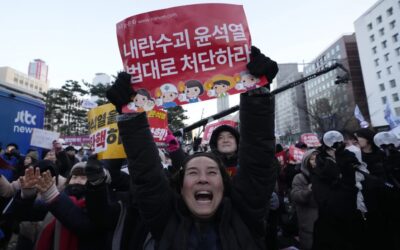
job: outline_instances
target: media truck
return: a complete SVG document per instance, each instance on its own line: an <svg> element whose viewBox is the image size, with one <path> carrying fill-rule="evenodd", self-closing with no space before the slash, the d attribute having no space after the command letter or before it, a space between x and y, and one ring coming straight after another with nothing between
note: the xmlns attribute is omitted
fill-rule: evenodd
<svg viewBox="0 0 400 250"><path fill-rule="evenodd" d="M19 147L19 151L24 155L30 147L30 141L33 128L38 128L43 129L44 124L45 104L39 97L37 94L23 93L25 92L15 89L4 84L0 84L0 142L3 148L9 143L16 143Z"/></svg>

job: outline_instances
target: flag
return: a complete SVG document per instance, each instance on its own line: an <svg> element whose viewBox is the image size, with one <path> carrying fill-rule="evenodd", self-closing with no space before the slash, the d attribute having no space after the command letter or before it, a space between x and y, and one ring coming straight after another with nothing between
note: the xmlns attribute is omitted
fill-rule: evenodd
<svg viewBox="0 0 400 250"><path fill-rule="evenodd" d="M354 114L355 118L360 122L360 126L363 128L367 128L369 125L369 124L365 119L362 114L357 104L355 107Z"/></svg>
<svg viewBox="0 0 400 250"><path fill-rule="evenodd" d="M387 123L389 124L390 128L391 129L392 129L400 125L400 117L395 116L392 112L390 106L389 102L387 102L384 111L384 117Z"/></svg>

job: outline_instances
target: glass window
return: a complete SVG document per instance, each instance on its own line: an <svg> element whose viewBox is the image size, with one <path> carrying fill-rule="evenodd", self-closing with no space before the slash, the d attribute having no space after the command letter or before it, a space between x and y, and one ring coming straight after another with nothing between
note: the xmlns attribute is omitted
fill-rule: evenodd
<svg viewBox="0 0 400 250"><path fill-rule="evenodd" d="M393 79L389 81L390 85L391 88L395 88L396 87L396 83L395 79Z"/></svg>
<svg viewBox="0 0 400 250"><path fill-rule="evenodd" d="M377 58L374 60L375 66L379 66L379 58Z"/></svg>
<svg viewBox="0 0 400 250"><path fill-rule="evenodd" d="M392 37L393 43L399 42L398 41L398 33L394 34Z"/></svg>
<svg viewBox="0 0 400 250"><path fill-rule="evenodd" d="M377 48L375 45L372 49L372 53L375 54L377 53Z"/></svg>
<svg viewBox="0 0 400 250"><path fill-rule="evenodd" d="M376 21L379 25L382 21L382 16L379 16L376 18Z"/></svg>
<svg viewBox="0 0 400 250"><path fill-rule="evenodd" d="M381 71L378 71L377 73L376 71L377 79L381 79Z"/></svg>
<svg viewBox="0 0 400 250"><path fill-rule="evenodd" d="M387 41L385 40L381 42L382 47L384 50L387 46Z"/></svg>
<svg viewBox="0 0 400 250"><path fill-rule="evenodd" d="M14 77L14 82L18 83L18 78Z"/></svg>
<svg viewBox="0 0 400 250"><path fill-rule="evenodd" d="M372 30L373 27L372 23L369 23L367 26L368 31L369 30Z"/></svg>
<svg viewBox="0 0 400 250"><path fill-rule="evenodd" d="M385 104L386 104L387 100L386 96L382 97L381 96L382 103Z"/></svg>
<svg viewBox="0 0 400 250"><path fill-rule="evenodd" d="M380 83L382 84L379 84L379 87L380 91L384 91L385 90L385 86L384 83Z"/></svg>
<svg viewBox="0 0 400 250"><path fill-rule="evenodd" d="M392 94L393 101L395 102L399 101L399 98L398 93L393 93L395 94Z"/></svg>
<svg viewBox="0 0 400 250"><path fill-rule="evenodd" d="M371 36L370 34L370 41L373 42L375 41L375 38L373 33Z"/></svg>
<svg viewBox="0 0 400 250"><path fill-rule="evenodd" d="M389 53L386 53L384 56L384 58L386 62L389 61Z"/></svg>
<svg viewBox="0 0 400 250"><path fill-rule="evenodd" d="M393 9L391 6L390 8L386 10L387 16L391 16L393 13Z"/></svg>
<svg viewBox="0 0 400 250"><path fill-rule="evenodd" d="M392 66L390 66L386 68L388 76L389 75L392 73Z"/></svg>
<svg viewBox="0 0 400 250"><path fill-rule="evenodd" d="M384 28L381 28L380 30L379 28L379 33L382 37L385 33L384 30Z"/></svg>
<svg viewBox="0 0 400 250"><path fill-rule="evenodd" d="M394 109L396 116L400 116L400 107L395 107Z"/></svg>
<svg viewBox="0 0 400 250"><path fill-rule="evenodd" d="M339 52L340 48L339 44L337 45L336 46L336 52Z"/></svg>
<svg viewBox="0 0 400 250"><path fill-rule="evenodd" d="M399 47L395 49L396 55L399 56L400 56L400 47Z"/></svg>
<svg viewBox="0 0 400 250"><path fill-rule="evenodd" d="M396 21L394 20L389 23L390 29L394 29L396 24Z"/></svg>

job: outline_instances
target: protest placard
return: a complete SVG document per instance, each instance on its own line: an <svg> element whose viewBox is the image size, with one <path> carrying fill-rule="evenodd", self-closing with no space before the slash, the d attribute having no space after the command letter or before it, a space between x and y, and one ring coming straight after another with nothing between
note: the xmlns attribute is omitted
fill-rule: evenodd
<svg viewBox="0 0 400 250"><path fill-rule="evenodd" d="M123 112L139 112L151 110L155 108L168 108L176 106L234 94L255 88L266 83L265 77L259 79L250 75L246 70L246 65L250 59L251 37L242 5L224 4L196 4L192 5L170 8L136 15L125 19L117 24L117 35L120 52L124 68L132 77L131 82L137 93L132 103L123 108Z"/></svg>
<svg viewBox="0 0 400 250"><path fill-rule="evenodd" d="M118 131L117 122L117 112L114 105L110 104L105 104L92 109L88 113L90 139L90 143L94 153L98 153L98 159L111 159L126 158L126 157ZM152 110L147 113L150 129L153 135L154 140L158 146L165 146L164 141L167 134L168 124L167 113L160 110Z"/></svg>
<svg viewBox="0 0 400 250"><path fill-rule="evenodd" d="M319 140L317 135L313 133L305 133L301 135L300 140L302 142L306 144L308 148L309 147L317 147L321 146L321 144Z"/></svg>
<svg viewBox="0 0 400 250"><path fill-rule="evenodd" d="M53 145L52 144L53 141L59 138L60 134L60 133L52 131L45 130L36 128L32 128L32 132L30 144L31 146L40 147L38 148L52 149Z"/></svg>
<svg viewBox="0 0 400 250"><path fill-rule="evenodd" d="M218 127L222 125L228 125L232 127L236 127L237 125L238 124L234 121L230 120L222 120L213 123L207 124L204 130L204 131L202 139L202 144L208 144L211 138L211 136L214 130Z"/></svg>

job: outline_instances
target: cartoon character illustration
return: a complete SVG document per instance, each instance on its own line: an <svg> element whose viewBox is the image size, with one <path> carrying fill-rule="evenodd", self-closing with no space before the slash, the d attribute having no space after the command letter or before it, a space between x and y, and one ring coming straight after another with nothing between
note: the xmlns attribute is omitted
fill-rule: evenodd
<svg viewBox="0 0 400 250"><path fill-rule="evenodd" d="M223 97L228 95L228 91L235 86L236 82L238 81L238 77L234 77L223 75L217 75L212 77L212 78L205 82L204 86L207 91L207 95L210 97Z"/></svg>
<svg viewBox="0 0 400 250"><path fill-rule="evenodd" d="M160 88L156 89L156 93L155 93L157 98L156 102L157 106L161 106L165 109L178 106L174 100L178 97L178 91L175 85L174 85L170 83L164 83Z"/></svg>
<svg viewBox="0 0 400 250"><path fill-rule="evenodd" d="M135 92L137 92L134 98L133 97L133 101L128 104L127 107L130 111L138 112L142 112L152 110L154 107L154 100L152 100L152 99L149 92L145 89L139 89Z"/></svg>
<svg viewBox="0 0 400 250"><path fill-rule="evenodd" d="M180 102L184 102L193 103L201 101L202 100L198 97L200 96L204 93L204 89L202 84L200 81L196 80L190 80L186 82L180 82L178 85L179 90L181 93L178 98Z"/></svg>
<svg viewBox="0 0 400 250"><path fill-rule="evenodd" d="M260 87L260 86L256 84L260 82L260 79L252 75L247 71L243 71L242 73L241 71L239 78L240 78L235 87L235 89L240 90L251 90Z"/></svg>

